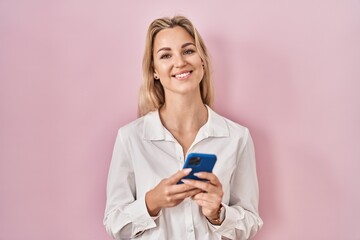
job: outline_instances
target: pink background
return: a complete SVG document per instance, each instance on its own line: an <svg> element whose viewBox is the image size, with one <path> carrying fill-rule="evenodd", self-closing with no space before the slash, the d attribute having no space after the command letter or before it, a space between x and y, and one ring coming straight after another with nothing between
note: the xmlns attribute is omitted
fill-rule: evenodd
<svg viewBox="0 0 360 240"><path fill-rule="evenodd" d="M192 19L208 45L213 60L216 86L216 111L250 128L256 145L260 193L260 212L265 224L256 240L302 239L327 240L360 240L360 189L359 185L360 155L360 1L311 0L299 1L276 0L232 1L183 1L176 3L169 1L95 1L0 0L0 240L7 240L81 240L108 239L102 224L105 201L105 187L108 168L117 128L136 118L138 91L141 79L141 63L146 29L152 19L166 15L183 14Z"/></svg>

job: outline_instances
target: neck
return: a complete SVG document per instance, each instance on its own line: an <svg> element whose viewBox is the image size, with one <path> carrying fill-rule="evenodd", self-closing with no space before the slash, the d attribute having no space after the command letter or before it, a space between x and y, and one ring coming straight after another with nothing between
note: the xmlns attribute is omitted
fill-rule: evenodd
<svg viewBox="0 0 360 240"><path fill-rule="evenodd" d="M173 131L182 132L193 131L197 131L206 123L208 116L207 109L203 103L199 94L197 97L186 97L182 96L177 99L166 99L165 104L161 107L160 112L160 116L163 124L168 130Z"/></svg>

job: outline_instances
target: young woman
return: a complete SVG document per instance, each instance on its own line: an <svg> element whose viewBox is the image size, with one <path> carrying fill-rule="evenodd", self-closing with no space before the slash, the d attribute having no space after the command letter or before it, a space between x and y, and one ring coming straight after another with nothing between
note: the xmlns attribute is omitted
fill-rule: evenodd
<svg viewBox="0 0 360 240"><path fill-rule="evenodd" d="M119 129L110 166L107 187L107 199L104 222L107 231L114 239L249 239L263 226L258 213L258 186L253 144L248 129L217 114L211 109L213 97L209 57L204 42L191 22L181 15L173 18L163 18L154 20L149 26L143 63L143 85L141 89L139 106L140 118ZM217 161L212 173L203 172L196 175L207 181L182 180L192 169L182 169L186 155L193 152L217 154ZM184 184L177 184L180 180Z"/></svg>

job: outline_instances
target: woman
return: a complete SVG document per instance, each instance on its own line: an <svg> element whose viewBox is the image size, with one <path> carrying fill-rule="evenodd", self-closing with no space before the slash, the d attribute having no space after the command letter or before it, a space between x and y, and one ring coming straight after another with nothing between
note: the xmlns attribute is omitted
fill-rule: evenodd
<svg viewBox="0 0 360 240"><path fill-rule="evenodd" d="M141 90L139 108L141 117L133 122L119 129L110 166L107 188L107 199L104 222L108 233L117 239L247 239L254 235L263 225L258 213L258 187L253 145L248 129L237 124L217 114L211 109L213 96L209 58L204 42L190 21L181 15L173 18L158 18L149 25L143 62L143 85ZM190 173L191 169L182 169L186 157L190 152L212 153L217 155L217 162L212 173L201 172L197 176L207 181L182 180L183 184L177 184L182 178Z"/></svg>

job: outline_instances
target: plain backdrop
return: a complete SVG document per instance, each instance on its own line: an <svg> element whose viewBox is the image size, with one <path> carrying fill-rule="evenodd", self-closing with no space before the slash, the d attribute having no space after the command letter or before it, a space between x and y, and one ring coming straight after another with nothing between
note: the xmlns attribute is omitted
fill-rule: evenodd
<svg viewBox="0 0 360 240"><path fill-rule="evenodd" d="M117 129L136 118L138 91L141 81L141 64L147 27L152 20L159 17L183 14L191 19L203 37L210 51L214 67L216 98L215 111L249 128L255 141L260 192L260 213L265 223L255 240L360 240L360 189L359 185L360 155L360 2L356 0L319 0L187 1L134 1L66 0L60 1L38 0L0 0L0 240L92 240L109 239L102 224L105 201L106 179Z"/></svg>

